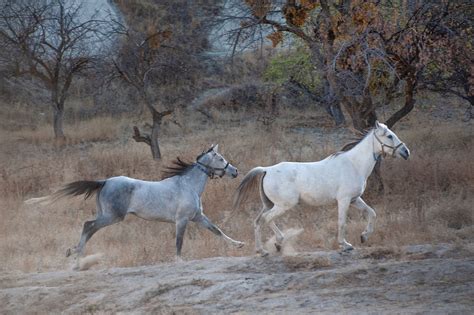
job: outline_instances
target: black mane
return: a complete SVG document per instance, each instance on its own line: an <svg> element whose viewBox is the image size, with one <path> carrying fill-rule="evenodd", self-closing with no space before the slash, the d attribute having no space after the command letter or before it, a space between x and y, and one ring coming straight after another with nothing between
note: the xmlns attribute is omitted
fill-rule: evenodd
<svg viewBox="0 0 474 315"><path fill-rule="evenodd" d="M180 157L178 157L173 161L171 166L167 166L162 172L162 180L175 176L179 176L184 174L191 169L194 165L194 163L186 161L181 160ZM200 158L206 154L212 151L214 147L211 147L208 151L203 151L198 157L197 155L196 161L199 161Z"/></svg>
<svg viewBox="0 0 474 315"><path fill-rule="evenodd" d="M179 176L182 175L191 169L194 165L194 163L189 162L181 160L178 156L175 161L173 161L171 166L167 166L162 172L162 180L165 179L175 176Z"/></svg>

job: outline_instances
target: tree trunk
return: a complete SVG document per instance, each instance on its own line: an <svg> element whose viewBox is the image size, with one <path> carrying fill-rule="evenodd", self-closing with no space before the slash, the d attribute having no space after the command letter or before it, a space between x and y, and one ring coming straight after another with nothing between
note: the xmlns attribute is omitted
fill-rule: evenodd
<svg viewBox="0 0 474 315"><path fill-rule="evenodd" d="M161 154L159 144L159 136L161 125L162 120L162 116L157 115L153 112L153 122L151 134L150 139L150 145L152 156L154 160L160 160L161 158Z"/></svg>
<svg viewBox="0 0 474 315"><path fill-rule="evenodd" d="M345 118L340 105L342 97L338 92L337 81L334 71L327 69L324 78L326 80L324 90L326 101L328 105L328 110L331 116L334 120L337 127L345 123Z"/></svg>
<svg viewBox="0 0 474 315"><path fill-rule="evenodd" d="M143 142L150 146L152 156L154 160L161 160L161 153L159 145L159 140L162 118L173 113L173 110L168 110L161 112L157 111L153 105L147 94L145 89L141 88L139 91L142 98L146 106L152 115L153 122L152 125L152 130L150 135L142 135L139 130L137 126L134 126L134 132L133 139L138 142Z"/></svg>
<svg viewBox="0 0 474 315"><path fill-rule="evenodd" d="M161 125L163 117L171 114L174 110L168 110L161 112L157 111L149 102L147 106L151 113L153 121L152 126L152 130L150 135L141 134L137 126L134 126L134 132L133 139L137 142L143 142L150 146L152 156L154 160L160 160L162 156L159 145L159 140Z"/></svg>
<svg viewBox="0 0 474 315"><path fill-rule="evenodd" d="M370 186L372 191L378 192L379 193L383 193L384 191L384 185L382 175L381 164L382 166L382 161L381 159L376 162L373 173L369 176L368 180L369 180L368 186Z"/></svg>
<svg viewBox="0 0 474 315"><path fill-rule="evenodd" d="M59 105L56 105L54 109L53 124L54 131L55 137L58 140L64 140L65 138L63 127L64 107Z"/></svg>
<svg viewBox="0 0 474 315"><path fill-rule="evenodd" d="M364 131L374 126L377 118L375 112L372 110L368 110L370 111L364 113L361 109L362 106L364 106L353 100L347 100L344 104L352 120L352 124L355 129L360 131Z"/></svg>
<svg viewBox="0 0 474 315"><path fill-rule="evenodd" d="M336 126L340 126L344 124L345 122L345 118L339 103L337 102L332 103L329 108L331 112L331 116L332 116L336 124Z"/></svg>
<svg viewBox="0 0 474 315"><path fill-rule="evenodd" d="M414 97L414 95L416 84L416 79L412 78L408 78L406 81L405 92L405 103L403 107L392 115L386 122L386 125L390 128L391 128L401 119L411 112L414 107L416 101Z"/></svg>
<svg viewBox="0 0 474 315"><path fill-rule="evenodd" d="M321 105L336 123L336 126L340 126L345 122L345 118L340 106L339 102L336 100L329 87L329 83L326 81L324 85L324 97L319 97L305 85L291 78L288 82L293 88L297 89L299 93L303 93L308 96L316 103L321 104ZM275 111L275 106L273 106L271 110Z"/></svg>
<svg viewBox="0 0 474 315"><path fill-rule="evenodd" d="M366 127L361 116L361 115L360 111L359 111L352 106L354 105L347 105L346 107L352 120L352 124L355 129L361 131L363 131Z"/></svg>
<svg viewBox="0 0 474 315"><path fill-rule="evenodd" d="M327 81L327 76L325 76L324 93L326 100L327 106L326 110L329 112L330 116L334 119L336 126L340 126L344 124L345 122L345 118L341 108L339 99L337 97L333 91L328 80Z"/></svg>
<svg viewBox="0 0 474 315"><path fill-rule="evenodd" d="M64 140L65 138L63 129L64 107L64 102L59 96L59 88L56 80L52 85L50 92L51 92L51 105L53 109L53 126L55 138L57 140Z"/></svg>
<svg viewBox="0 0 474 315"><path fill-rule="evenodd" d="M308 43L310 47L311 55L311 60L312 64L319 68L326 68L326 70L323 79L325 81L323 90L324 96L325 109L334 120L336 127L345 124L345 118L341 108L340 101L340 95L337 95L336 91L337 92L335 79L332 73L329 73L329 69L330 65L328 64L331 59L332 54L332 50L328 48L325 49L326 56L321 55L320 50L319 44L313 43ZM323 47L328 47L326 46L332 44L328 42L325 42Z"/></svg>

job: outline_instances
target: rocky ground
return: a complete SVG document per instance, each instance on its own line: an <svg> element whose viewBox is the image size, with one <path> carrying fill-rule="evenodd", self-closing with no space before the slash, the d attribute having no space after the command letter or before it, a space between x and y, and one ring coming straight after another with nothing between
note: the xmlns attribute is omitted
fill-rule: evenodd
<svg viewBox="0 0 474 315"><path fill-rule="evenodd" d="M474 313L474 244L442 244L438 245L419 245L400 248L365 248L342 254L336 251L304 253L295 256L243 257L223 257L142 267L81 271L62 271L30 274L8 273L0 274L0 309L2 314L31 313L179 313L197 314L222 313L256 314L365 313L440 313Z"/></svg>

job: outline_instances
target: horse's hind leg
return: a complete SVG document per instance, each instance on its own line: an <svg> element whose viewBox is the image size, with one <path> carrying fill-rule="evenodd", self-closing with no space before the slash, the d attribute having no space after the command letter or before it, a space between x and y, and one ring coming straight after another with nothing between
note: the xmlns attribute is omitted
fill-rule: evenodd
<svg viewBox="0 0 474 315"><path fill-rule="evenodd" d="M352 203L353 204L351 205L360 210L366 210L368 215L368 224L366 229L361 235L361 241L362 243L366 242L369 236L373 233L374 229L374 225L376 217L376 213L375 213L374 209L373 209L365 203L361 197L357 197Z"/></svg>
<svg viewBox="0 0 474 315"><path fill-rule="evenodd" d="M257 217L254 223L255 231L255 240L256 252L261 254L262 256L266 256L268 253L264 250L262 246L261 234L261 230L262 218L266 224L267 222L277 236L277 243L274 245L278 248L283 240L283 235L276 225L272 221L277 217L283 214L287 210L292 207L285 207L274 205L271 209L267 209L264 207Z"/></svg>
<svg viewBox="0 0 474 315"><path fill-rule="evenodd" d="M80 240L77 246L72 249L68 249L65 256L69 256L73 253L77 253L80 257L82 255L85 246L87 242L96 232L102 228L113 224L123 220L123 217L99 217L95 220L85 222L83 228Z"/></svg>
<svg viewBox="0 0 474 315"><path fill-rule="evenodd" d="M261 230L261 221L263 214L273 208L274 204L271 201L266 195L263 188L263 181L262 181L259 192L263 207L254 221L255 244L256 252L264 256L268 255L268 252L264 250L262 245ZM278 233L279 230L274 223L272 226L272 230L275 226L274 234L275 233L277 240L277 244L281 234L281 241L283 240L283 236L280 230L280 233ZM279 245L275 244L278 250Z"/></svg>
<svg viewBox="0 0 474 315"><path fill-rule="evenodd" d="M178 260L180 260L182 245L183 245L183 241L184 235L188 221L187 219L184 219L176 222L176 247L177 253L176 251L177 259Z"/></svg>
<svg viewBox="0 0 474 315"><path fill-rule="evenodd" d="M264 250L262 245L261 230L261 220L264 213L269 210L268 208L264 207L262 209L254 221L255 244L255 248L256 252L264 256L268 255L268 252Z"/></svg>
<svg viewBox="0 0 474 315"><path fill-rule="evenodd" d="M282 232L275 223L273 220L271 223L270 221L270 226L274 233L276 237L276 239L275 246L278 252L281 250L283 239L284 241L284 236Z"/></svg>
<svg viewBox="0 0 474 315"><path fill-rule="evenodd" d="M222 237L227 241L240 248L244 245L244 243L233 239L225 234L220 228L209 220L205 215L201 214L196 218L192 220L197 223L208 229L216 235Z"/></svg>

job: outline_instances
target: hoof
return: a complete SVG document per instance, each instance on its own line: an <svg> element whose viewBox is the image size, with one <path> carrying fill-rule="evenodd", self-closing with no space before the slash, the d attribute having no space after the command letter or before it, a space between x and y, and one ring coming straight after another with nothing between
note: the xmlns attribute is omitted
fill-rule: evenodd
<svg viewBox="0 0 474 315"><path fill-rule="evenodd" d="M234 245L238 248L242 248L245 244L244 242L239 242Z"/></svg>
<svg viewBox="0 0 474 315"><path fill-rule="evenodd" d="M69 257L70 256L72 252L71 248L68 248L66 252L66 257Z"/></svg>
<svg viewBox="0 0 474 315"><path fill-rule="evenodd" d="M345 242L341 244L340 243L341 252L346 253L351 251L355 248L349 243Z"/></svg>
<svg viewBox="0 0 474 315"><path fill-rule="evenodd" d="M361 243L365 243L368 239L368 236L364 234L362 234L361 237Z"/></svg>
<svg viewBox="0 0 474 315"><path fill-rule="evenodd" d="M258 253L261 257L265 257L269 255L269 252L266 251L262 249L263 250L257 250L257 255Z"/></svg>
<svg viewBox="0 0 474 315"><path fill-rule="evenodd" d="M280 252L282 248L282 245L278 243L276 243L274 244L277 251L278 252Z"/></svg>
<svg viewBox="0 0 474 315"><path fill-rule="evenodd" d="M351 245L350 247L347 247L342 250L344 252L349 252L353 250L354 249Z"/></svg>

